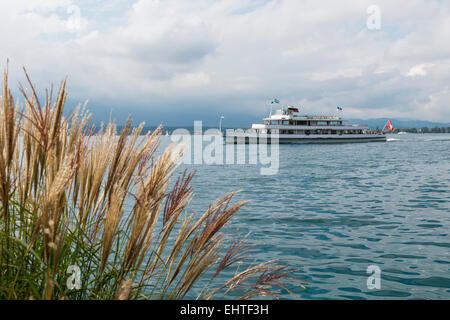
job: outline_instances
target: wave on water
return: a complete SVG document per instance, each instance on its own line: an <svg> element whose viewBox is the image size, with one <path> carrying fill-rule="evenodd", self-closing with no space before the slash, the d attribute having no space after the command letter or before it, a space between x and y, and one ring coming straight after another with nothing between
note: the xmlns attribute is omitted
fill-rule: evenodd
<svg viewBox="0 0 450 320"><path fill-rule="evenodd" d="M262 176L258 165L228 165L224 167L206 164L199 167L192 185L196 193L189 210L200 213L210 206L210 200L220 197L231 189L244 190L238 196L239 201L252 200L237 213L239 234L251 233L247 243L254 248L251 260L257 263L274 260L298 268L297 279L309 282L304 290L293 282L286 287L301 299L423 299L450 299L450 240L448 234L450 227L449 209L450 203L450 188L447 162L449 142L433 141L424 143L425 139L450 139L450 135L429 136L418 134L401 136L386 136L389 145L381 143L330 145L279 145L279 173L272 176ZM206 285L224 284L235 272L230 269L228 273L220 274L211 284L204 278L187 298L196 298ZM367 268L374 265L381 269L381 289L369 289ZM192 166L182 164L176 171L181 175L185 169L192 170ZM293 299L285 290L279 294L281 299ZM267 157L266 150L258 149L258 156ZM245 145L245 157L250 154L250 145ZM224 299L236 299L240 297L229 295Z"/></svg>
<svg viewBox="0 0 450 320"><path fill-rule="evenodd" d="M423 140L428 142L431 141L450 141L450 138L434 138L430 139L427 139Z"/></svg>

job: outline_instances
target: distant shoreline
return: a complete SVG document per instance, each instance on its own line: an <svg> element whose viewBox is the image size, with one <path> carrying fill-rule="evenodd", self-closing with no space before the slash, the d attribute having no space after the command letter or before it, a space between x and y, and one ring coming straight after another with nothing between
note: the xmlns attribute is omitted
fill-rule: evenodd
<svg viewBox="0 0 450 320"><path fill-rule="evenodd" d="M432 128L426 127L420 128L395 128L393 134L397 134L399 132L403 132L419 134L446 134L450 133L450 127L436 127ZM162 126L163 132L164 134L168 132L169 134L177 129L184 129L190 132L190 133L194 133L194 126ZM147 133L150 131L154 131L159 126L145 126L142 131L141 136ZM222 129L224 132L228 129L242 129L242 127L236 126L227 126ZM210 129L217 129L219 126L203 126L203 131ZM118 132L122 132L123 126L117 126ZM370 128L373 130L377 130L376 126L375 128ZM94 132L97 133L99 128ZM378 128L379 132L382 129Z"/></svg>

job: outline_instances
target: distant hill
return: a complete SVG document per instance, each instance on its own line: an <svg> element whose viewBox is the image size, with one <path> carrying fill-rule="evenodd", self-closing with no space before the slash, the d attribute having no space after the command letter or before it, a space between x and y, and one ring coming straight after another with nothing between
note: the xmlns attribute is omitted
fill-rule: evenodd
<svg viewBox="0 0 450 320"><path fill-rule="evenodd" d="M348 119L347 124L367 124L372 130L377 128L382 129L390 119L395 129L411 129L413 128L420 129L424 127L428 127L430 129L437 127L442 128L450 128L450 123L441 123L428 121L414 120L403 119L389 118L378 118L374 119ZM163 126L163 132L173 132L174 130L182 128L187 130L192 133L194 132L194 128L192 124L182 126ZM231 124L224 124L222 128L223 130L228 129L233 129L242 128L246 129L250 127L252 122L250 120L246 126L240 126L235 123ZM158 126L150 126L152 125L144 127L142 134L144 134L150 130L151 131L155 130ZM218 126L204 124L201 130L205 131L209 129L216 129ZM120 124L117 128L119 132L124 128ZM256 122L254 123L259 123L262 121ZM100 127L99 125L97 129Z"/></svg>
<svg viewBox="0 0 450 320"><path fill-rule="evenodd" d="M375 129L376 127L383 128L389 119L395 128L415 128L419 129L423 127L433 128L434 127L450 127L450 123L441 123L428 121L416 120L401 119L389 118L378 118L374 119L349 119L349 124L367 124L370 128Z"/></svg>

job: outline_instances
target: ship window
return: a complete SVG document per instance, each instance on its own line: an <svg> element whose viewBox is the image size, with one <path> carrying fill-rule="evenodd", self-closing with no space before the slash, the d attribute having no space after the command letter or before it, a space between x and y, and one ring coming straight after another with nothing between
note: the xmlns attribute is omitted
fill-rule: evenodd
<svg viewBox="0 0 450 320"><path fill-rule="evenodd" d="M283 123L281 124L285 125L289 125L289 121L287 120L285 120L281 122Z"/></svg>
<svg viewBox="0 0 450 320"><path fill-rule="evenodd" d="M277 120L274 120L270 121L270 124L273 125L277 125L278 123L278 121Z"/></svg>
<svg viewBox="0 0 450 320"><path fill-rule="evenodd" d="M327 124L327 122L325 121L318 121L317 124L319 126L326 126Z"/></svg>

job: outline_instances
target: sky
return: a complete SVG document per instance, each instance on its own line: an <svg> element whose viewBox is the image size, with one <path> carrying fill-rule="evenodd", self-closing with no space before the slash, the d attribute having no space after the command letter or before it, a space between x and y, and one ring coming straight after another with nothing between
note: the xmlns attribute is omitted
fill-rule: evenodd
<svg viewBox="0 0 450 320"><path fill-rule="evenodd" d="M116 0L1 0L0 5L0 68L4 68L9 58L10 86L16 90L19 83L26 84L22 68L26 68L40 92L52 84L56 86L67 76L69 92L68 108L87 101L95 121L108 120L110 113L122 124L130 113L135 122L145 121L149 125L192 125L194 120L203 120L205 124L216 124L221 114L225 115L224 125L248 125L268 115L272 98L278 98L282 105L297 105L304 114L336 114L338 105L343 108L342 117L365 119L383 117L418 119L450 123L450 0L320 0L136 0L132 1ZM19 90L13 92L21 100Z"/></svg>

